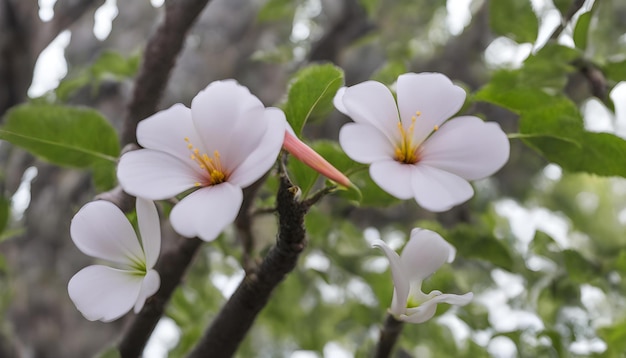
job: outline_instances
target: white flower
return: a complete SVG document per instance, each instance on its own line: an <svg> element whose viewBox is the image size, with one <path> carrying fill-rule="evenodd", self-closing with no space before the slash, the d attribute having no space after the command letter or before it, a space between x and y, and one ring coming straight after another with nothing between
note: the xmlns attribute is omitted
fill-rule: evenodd
<svg viewBox="0 0 626 358"><path fill-rule="evenodd" d="M379 82L369 81L338 90L333 102L337 109L356 121L342 126L339 137L340 143L347 155L357 162L370 164L370 176L383 190L400 199L415 198L419 205L430 211L444 211L471 198L474 192L468 181L483 178L494 173L505 164L509 156L509 141L497 123L486 123L477 117L463 116L447 120L462 107L466 95L463 89L453 84L446 76L436 73L409 73L399 76L397 83L397 104L388 88Z"/></svg>
<svg viewBox="0 0 626 358"><path fill-rule="evenodd" d="M180 234L187 237L197 236L206 241L214 240L226 226L233 222L237 215L243 199L242 189L253 183L269 170L275 161L283 143L286 123L284 113L276 108L265 108L261 102L244 87L231 80L214 82L194 97L190 109L181 104L177 104L140 122L137 131L137 142L145 148L127 153L121 157L117 173L120 184L129 194L154 200L167 199L190 189L197 189L181 200L171 211L170 220L174 229Z"/></svg>
<svg viewBox="0 0 626 358"><path fill-rule="evenodd" d="M389 260L394 284L394 290L392 302L389 312L398 320L411 323L422 323L433 317L438 303L446 303L463 306L469 303L473 297L473 293L467 293L463 295L444 294L436 290L426 294L421 291L422 282L446 262L451 262L455 255L455 249L438 234L429 230L416 228L411 231L410 240L405 246L400 256L381 240L376 241L373 246L381 249Z"/></svg>
<svg viewBox="0 0 626 358"><path fill-rule="evenodd" d="M71 237L78 249L89 256L107 261L116 268L103 265L94 265L86 267L73 276L68 284L68 293L77 308L88 320L108 322L117 319L134 307L134 312L138 313L142 308L147 298L157 292L160 285L160 276L153 268L159 255L161 243L159 218L153 202L138 198L136 203L139 239L132 226L120 209L108 201L96 201L88 203L79 210L72 220L70 229Z"/></svg>

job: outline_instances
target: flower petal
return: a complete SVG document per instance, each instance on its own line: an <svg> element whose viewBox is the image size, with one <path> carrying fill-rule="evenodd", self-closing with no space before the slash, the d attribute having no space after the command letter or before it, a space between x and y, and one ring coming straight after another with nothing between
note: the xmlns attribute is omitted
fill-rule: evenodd
<svg viewBox="0 0 626 358"><path fill-rule="evenodd" d="M470 199L473 195L473 188L466 180L454 174L420 163L416 166L413 166L411 182L416 201L422 207L427 210L434 212L440 212L448 210L454 206L462 203Z"/></svg>
<svg viewBox="0 0 626 358"><path fill-rule="evenodd" d="M264 107L257 97L251 94L247 88L238 84L233 80L226 80L213 82L195 96L191 105L192 119L209 155L213 155L215 150L220 153L221 161L227 170L231 171L241 163L253 149L257 147L264 135L268 126L268 122L264 120Z"/></svg>
<svg viewBox="0 0 626 358"><path fill-rule="evenodd" d="M98 265L85 267L71 278L68 284L68 292L71 299L79 311L90 321L100 320L106 322L114 320L122 316L132 308L136 301L142 285L143 277L134 274L127 271L114 269L106 266Z"/></svg>
<svg viewBox="0 0 626 358"><path fill-rule="evenodd" d="M492 174L501 168L508 160L510 147L509 140L498 124L493 122L486 123L479 118L471 116L464 116L455 118L447 122L422 145L421 163L450 172L469 180L473 180L483 178Z"/></svg>
<svg viewBox="0 0 626 358"><path fill-rule="evenodd" d="M193 124L190 109L181 104L175 104L170 108L160 111L140 122L137 128L137 139L139 144L145 148L164 152L174 156L185 162L192 163L189 158L191 153L185 138L195 146L202 145L201 141ZM205 148L198 148L201 150Z"/></svg>
<svg viewBox="0 0 626 358"><path fill-rule="evenodd" d="M145 254L146 265L148 269L153 268L159 256L161 244L161 240L160 223L156 207L154 202L137 197L136 204L137 220L139 228L140 239L142 243L142 247Z"/></svg>
<svg viewBox="0 0 626 358"><path fill-rule="evenodd" d="M426 229L414 228L411 232L409 241L405 246L400 257L404 271L410 281L423 280L431 275L445 263L447 262L451 252L455 249L437 233Z"/></svg>
<svg viewBox="0 0 626 358"><path fill-rule="evenodd" d="M379 161L371 164L369 172L371 177L375 183L388 193L400 199L405 200L414 196L411 184L412 176L412 172L415 166L400 163L393 160L388 160L384 161Z"/></svg>
<svg viewBox="0 0 626 358"><path fill-rule="evenodd" d="M473 294L472 292L463 295L447 294L441 294L436 296L417 307L408 309L407 310L406 314L399 317L402 321L409 323L422 323L432 318L436 312L437 303L445 303L462 306L467 304L473 299Z"/></svg>
<svg viewBox="0 0 626 358"><path fill-rule="evenodd" d="M347 87L341 87L336 93L333 99L333 103L336 109L345 115L349 116L348 110L346 108L343 103L343 97L345 93Z"/></svg>
<svg viewBox="0 0 626 358"><path fill-rule="evenodd" d="M143 280L141 286L141 288L134 306L134 312L139 313L143 307L146 300L157 292L160 286L160 277L157 271L153 270L149 270Z"/></svg>
<svg viewBox="0 0 626 358"><path fill-rule="evenodd" d="M249 149L251 150L243 154L244 147L239 149L246 158L244 161L235 168L228 180L235 185L245 188L257 180L270 169L275 162L282 147L286 126L286 121L284 113L280 110L276 108L265 109L263 118L258 118L258 120L267 121L267 128L257 147Z"/></svg>
<svg viewBox="0 0 626 358"><path fill-rule="evenodd" d="M81 208L71 221L70 232L73 241L80 251L90 256L106 260L123 265L128 266L137 261L142 262L146 259L133 227L119 208L110 202L100 200L87 203Z"/></svg>
<svg viewBox="0 0 626 358"><path fill-rule="evenodd" d="M401 259L396 252L391 249L383 240L377 240L371 244L374 247L381 249L389 261L394 285L394 292L390 311L393 315L398 316L405 312L410 287L409 284L409 279L406 274L402 265Z"/></svg>
<svg viewBox="0 0 626 358"><path fill-rule="evenodd" d="M196 182L204 182L204 173L198 166L194 167L190 166L193 162L189 161L189 165L177 158L165 153L148 149L141 149L124 154L120 159L117 171L117 176L120 184L127 193L152 200L159 200L168 199L194 186Z"/></svg>
<svg viewBox="0 0 626 358"><path fill-rule="evenodd" d="M381 83L374 81L367 81L347 88L341 98L348 115L357 123L370 125L376 128L386 136L390 142L395 143L400 140L400 132L398 128L399 119L397 106L393 96L389 89Z"/></svg>
<svg viewBox="0 0 626 358"><path fill-rule="evenodd" d="M437 73L409 73L398 76L397 84L397 98L400 115L403 124L407 129L411 122L411 117L416 115L416 112L420 112L415 126L413 139L415 143L420 143L433 131L435 126L439 126L446 120L459 111L465 101L466 93L462 88L453 84L445 75Z"/></svg>
<svg viewBox="0 0 626 358"><path fill-rule="evenodd" d="M241 188L226 182L216 185L202 188L190 194L179 202L172 210L170 217L171 223L175 231L181 235L188 237L192 237L197 236L206 241L211 241L215 239L226 226L232 223L235 219L241 206L243 195Z"/></svg>
<svg viewBox="0 0 626 358"><path fill-rule="evenodd" d="M341 129L339 135L339 141L343 149L349 157L358 162L369 164L377 161L393 159L394 155L394 145L378 130L372 126L354 123L347 123Z"/></svg>

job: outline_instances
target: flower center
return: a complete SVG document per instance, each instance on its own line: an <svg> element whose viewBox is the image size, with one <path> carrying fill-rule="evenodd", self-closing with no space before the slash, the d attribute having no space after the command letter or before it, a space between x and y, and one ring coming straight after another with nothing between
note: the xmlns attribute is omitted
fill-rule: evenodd
<svg viewBox="0 0 626 358"><path fill-rule="evenodd" d="M419 155L419 143L414 143L413 138L414 131L417 118L421 116L421 112L416 111L415 115L411 117L411 123L407 131L404 127L402 122L398 122L398 126L401 136L400 144L399 142L395 148L395 160L402 163L409 164L415 164L420 160ZM439 127L434 125L434 131L438 131Z"/></svg>
<svg viewBox="0 0 626 358"><path fill-rule="evenodd" d="M411 123L407 131L401 122L398 122L398 127L400 131L401 137L400 143L396 145L395 152L395 159L399 162L407 164L414 164L418 162L418 145L413 142L413 136L415 125L417 118L422 114L418 111L415 116L411 116Z"/></svg>
<svg viewBox="0 0 626 358"><path fill-rule="evenodd" d="M216 185L226 181L228 175L226 171L222 166L219 152L215 150L212 157L205 153L200 153L199 149L193 146L188 137L183 138L187 144L188 149L192 152L190 159L197 163L199 167L208 173L207 183L196 182L194 186L205 186Z"/></svg>

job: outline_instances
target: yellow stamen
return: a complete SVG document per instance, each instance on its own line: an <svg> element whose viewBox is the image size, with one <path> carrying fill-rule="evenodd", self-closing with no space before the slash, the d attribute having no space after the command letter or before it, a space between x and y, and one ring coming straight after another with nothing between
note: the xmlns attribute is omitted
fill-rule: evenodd
<svg viewBox="0 0 626 358"><path fill-rule="evenodd" d="M411 123L407 131L405 129L401 122L398 123L398 127L400 131L401 137L400 145L396 145L395 152L395 159L400 162L408 164L414 164L418 162L418 145L413 143L413 134L417 117L421 115L420 112L416 112L416 116L411 116Z"/></svg>
<svg viewBox="0 0 626 358"><path fill-rule="evenodd" d="M187 136L183 139L187 142L187 147L192 153L189 158L195 162L202 170L206 171L208 175L206 183L195 182L195 187L214 185L219 184L227 180L228 174L221 164L219 151L215 150L212 157L205 153L200 153L199 149L194 147Z"/></svg>
<svg viewBox="0 0 626 358"><path fill-rule="evenodd" d="M439 126L437 125L434 126L434 131L438 131L439 130Z"/></svg>

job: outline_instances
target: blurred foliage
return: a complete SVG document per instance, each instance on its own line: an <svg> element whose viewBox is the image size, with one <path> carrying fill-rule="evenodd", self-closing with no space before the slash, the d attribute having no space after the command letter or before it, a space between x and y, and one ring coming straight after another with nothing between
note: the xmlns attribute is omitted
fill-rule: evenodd
<svg viewBox="0 0 626 358"><path fill-rule="evenodd" d="M545 10L534 8L530 0L471 1L469 16L486 23L469 23L461 34L454 36L446 27L446 1L359 0L375 30L353 43L341 54L342 60L370 64L368 76L392 87L397 76L406 71L421 71L419 65L431 60L436 66L447 45L485 28L482 39L470 42L478 49L464 64L483 86L470 95L473 101L465 109L490 120L509 119L511 140L515 145L511 163L494 179L475 182L476 200L442 215L428 214L415 208L415 203L401 203L383 191L370 178L367 166L353 162L335 141L312 136L302 139L350 178L361 194L340 189L311 209L306 218L308 246L297 267L274 292L237 354L242 357L284 357L297 350L309 350L321 357L331 342L359 357L370 357L393 293L389 270L381 253L370 248L370 239L380 237L399 250L411 228L418 225L438 232L457 248L456 260L423 282L425 291L438 290L451 293L474 292L475 300L468 307L439 306L435 318L421 325L405 325L397 348L415 357L620 357L626 351L626 141L615 132L589 132L578 98L569 91L576 78L584 78L586 88L600 82L608 92L626 78L625 4L621 0L602 1L592 7L583 8L557 39L536 43ZM8 111L0 137L60 166L90 168L99 191L115 186L114 163L120 152L116 131L98 111L64 105L28 103ZM244 257L235 232L228 230L217 241L203 247L166 310L182 332L171 357L185 357L243 276L242 257ZM351 73L333 64L303 64L305 56L295 56L316 38L285 42L273 49L257 50L252 59L282 63L291 70L282 105L287 119L300 138L308 136L306 125L330 124L333 97ZM104 80L121 81L133 76L139 65L139 56L126 58L114 52L105 52L90 65L62 81L55 91L58 102L66 102L77 89L92 84L96 88ZM272 211L277 184L275 175L270 175L254 201L255 246L251 256L259 261L274 241L275 217L266 213ZM326 2L269 0L260 7L256 20L262 26L281 26L291 30L299 13L316 3L323 9L308 18L310 29L321 28ZM512 52L519 50L518 43L534 43L533 52L519 64L509 66L488 64L484 49L473 44L505 38ZM287 173L303 194L302 200L326 185L315 171L293 158L288 160ZM531 177L526 197L502 197L501 186L514 185L506 182ZM548 10L556 10L564 17L574 0L547 1ZM588 90L581 95L586 100L596 95L613 115L615 108L608 97ZM0 199L0 232L8 215L8 199ZM540 156L546 165L537 171L528 163ZM0 283L4 283L4 261L0 261ZM7 291L0 289L0 311ZM590 79L589 69L597 70L598 76ZM535 151L523 151L522 144Z"/></svg>
<svg viewBox="0 0 626 358"><path fill-rule="evenodd" d="M129 79L133 77L139 69L140 57L136 55L125 58L119 53L111 51L103 51L88 68L76 70L74 74L69 76L62 80L54 91L56 101L65 102L77 91L81 88L87 85L91 85L92 93L95 95L102 81L121 81Z"/></svg>

